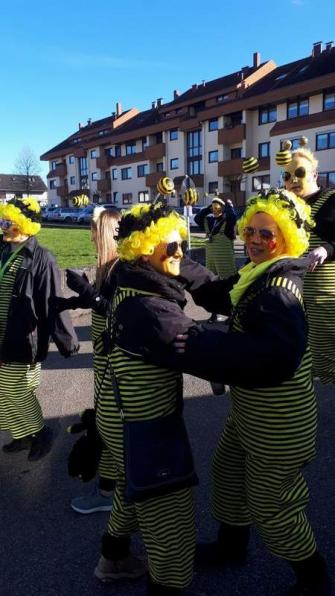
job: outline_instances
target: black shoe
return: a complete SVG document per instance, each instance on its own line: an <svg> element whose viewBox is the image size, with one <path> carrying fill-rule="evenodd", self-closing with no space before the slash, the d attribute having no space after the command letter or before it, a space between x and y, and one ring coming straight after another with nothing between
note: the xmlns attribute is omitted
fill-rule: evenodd
<svg viewBox="0 0 335 596"><path fill-rule="evenodd" d="M53 432L51 428L45 425L39 432L34 435L28 457L28 461L37 461L41 459L47 455L50 451L52 446L53 440Z"/></svg>
<svg viewBox="0 0 335 596"><path fill-rule="evenodd" d="M24 450L30 449L32 442L33 438L31 434L27 436L19 439L14 439L9 443L5 445L1 448L4 453L13 453L18 452Z"/></svg>
<svg viewBox="0 0 335 596"><path fill-rule="evenodd" d="M289 561L290 564L297 578L297 582L286 594L286 596L332 596L332 590L326 562L317 550L312 556L304 560L295 562Z"/></svg>
<svg viewBox="0 0 335 596"><path fill-rule="evenodd" d="M226 565L241 565L245 564L247 555L247 547L249 542L250 532L250 526L234 526L221 522L218 533L217 541L209 543L198 543L196 547L195 556L195 564L204 567L218 567Z"/></svg>

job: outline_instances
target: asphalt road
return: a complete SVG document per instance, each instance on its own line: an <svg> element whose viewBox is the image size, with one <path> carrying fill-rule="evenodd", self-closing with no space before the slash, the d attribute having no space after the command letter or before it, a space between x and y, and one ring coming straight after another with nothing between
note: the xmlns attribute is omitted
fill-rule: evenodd
<svg viewBox="0 0 335 596"><path fill-rule="evenodd" d="M139 596L145 594L144 581L101 584L93 576L93 570L99 556L100 538L105 529L108 513L99 513L83 516L71 510L69 504L72 497L92 490L92 484L86 486L67 476L66 459L73 440L65 431L66 427L75 420L78 412L91 405L93 396L92 351L90 340L90 317L85 315L75 319L81 341L81 351L75 358L63 360L53 346L43 369L39 396L47 422L59 433L52 451L45 459L34 464L26 461L26 452L13 455L0 454L1 499L0 516L1 539L0 544L0 595L5 596ZM194 450L201 485L195 490L198 534L200 540L215 539L216 523L212 520L210 510L211 481L210 476L210 464L214 448L229 411L229 396L213 397L208 383L185 375L186 418ZM310 486L310 505L308 511L321 550L327 558L335 581L335 498L334 462L335 458L335 402L334 387L317 385L320 427L317 459L307 467L305 474ZM279 596L293 581L293 576L286 563L269 555L257 534L253 531L248 561L245 567L195 573L193 586L209 596ZM204 312L192 306L188 310L194 318L205 318ZM9 435L3 432L0 437L1 445L9 440ZM142 549L140 539L135 537L135 549Z"/></svg>

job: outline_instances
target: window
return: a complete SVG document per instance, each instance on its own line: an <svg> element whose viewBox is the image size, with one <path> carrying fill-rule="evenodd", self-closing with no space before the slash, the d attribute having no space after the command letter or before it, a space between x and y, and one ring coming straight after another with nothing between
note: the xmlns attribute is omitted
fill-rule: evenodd
<svg viewBox="0 0 335 596"><path fill-rule="evenodd" d="M137 175L138 177L142 177L146 176L149 172L148 164L142 164L137 166Z"/></svg>
<svg viewBox="0 0 335 596"><path fill-rule="evenodd" d="M324 94L323 101L323 107L324 111L328 110L335 109L335 92L330 92L332 93L328 93Z"/></svg>
<svg viewBox="0 0 335 596"><path fill-rule="evenodd" d="M187 173L191 175L202 174L202 135L201 130L195 130L187 133Z"/></svg>
<svg viewBox="0 0 335 596"><path fill-rule="evenodd" d="M296 137L298 138L294 138L290 139L292 146L291 150L294 151L298 149L299 149L300 145L300 137ZM280 149L281 150L285 149L284 148L283 146L284 140L281 140Z"/></svg>
<svg viewBox="0 0 335 596"><path fill-rule="evenodd" d="M91 175L91 180L94 181L98 180L98 174L95 170L95 172L92 172Z"/></svg>
<svg viewBox="0 0 335 596"><path fill-rule="evenodd" d="M106 156L114 157L114 152L112 147L108 148L105 151Z"/></svg>
<svg viewBox="0 0 335 596"><path fill-rule="evenodd" d="M241 158L242 150L242 148L240 147L236 148L232 148L231 151L231 159L236 159Z"/></svg>
<svg viewBox="0 0 335 596"><path fill-rule="evenodd" d="M55 189L57 188L56 184L56 180L50 180L49 185L50 189Z"/></svg>
<svg viewBox="0 0 335 596"><path fill-rule="evenodd" d="M137 142L133 141L126 144L126 155L131 155L136 154L136 143Z"/></svg>
<svg viewBox="0 0 335 596"><path fill-rule="evenodd" d="M287 107L287 119L290 119L303 116L308 115L309 111L309 102L308 98L304 98L306 99L302 99L292 102L288 102Z"/></svg>
<svg viewBox="0 0 335 596"><path fill-rule="evenodd" d="M128 168L121 168L121 179L124 180L131 179L132 177L132 171L131 167L126 167Z"/></svg>
<svg viewBox="0 0 335 596"><path fill-rule="evenodd" d="M270 157L270 142L266 142L262 143L259 143L258 146L258 157L261 158L266 158Z"/></svg>
<svg viewBox="0 0 335 596"><path fill-rule="evenodd" d="M51 170L55 170L58 164L59 163L55 160L51 162Z"/></svg>
<svg viewBox="0 0 335 596"><path fill-rule="evenodd" d="M118 173L117 168L112 168L112 178L113 180L117 180L118 178Z"/></svg>
<svg viewBox="0 0 335 596"><path fill-rule="evenodd" d="M122 154L121 149L121 145L115 145L114 150L114 156L117 157L121 157Z"/></svg>
<svg viewBox="0 0 335 596"><path fill-rule="evenodd" d="M143 137L141 140L142 146L142 152L145 151L148 146L148 142L147 137Z"/></svg>
<svg viewBox="0 0 335 596"><path fill-rule="evenodd" d="M212 151L211 150L208 154L208 162L211 163L218 162L218 151L216 150Z"/></svg>
<svg viewBox="0 0 335 596"><path fill-rule="evenodd" d="M110 170L105 170L104 174L104 178L110 180L111 178L111 174Z"/></svg>
<svg viewBox="0 0 335 596"><path fill-rule="evenodd" d="M216 99L217 103L220 103L228 100L229 98L229 94L226 94L222 95L218 95Z"/></svg>
<svg viewBox="0 0 335 596"><path fill-rule="evenodd" d="M159 144L163 142L163 136L162 132L160 132L155 135L156 143L157 144Z"/></svg>
<svg viewBox="0 0 335 596"><path fill-rule="evenodd" d="M74 155L70 155L68 158L68 163L70 164L74 164L75 162L75 160Z"/></svg>
<svg viewBox="0 0 335 596"><path fill-rule="evenodd" d="M80 186L82 188L87 188L88 184L88 173L87 158L85 157L80 157L79 160L79 166Z"/></svg>
<svg viewBox="0 0 335 596"><path fill-rule="evenodd" d="M318 183L319 185L327 188L328 187L335 187L335 171L330 171L332 172L319 172L318 177Z"/></svg>
<svg viewBox="0 0 335 596"><path fill-rule="evenodd" d="M120 193L116 191L114 192L113 193L113 203L118 203L119 197L119 195Z"/></svg>
<svg viewBox="0 0 335 596"><path fill-rule="evenodd" d="M164 171L163 166L163 162L157 162L156 167L156 171L158 172L162 172Z"/></svg>
<svg viewBox="0 0 335 596"><path fill-rule="evenodd" d="M169 133L169 137L170 141L178 140L178 129L171 129Z"/></svg>
<svg viewBox="0 0 335 596"><path fill-rule="evenodd" d="M70 176L70 185L75 185L75 176Z"/></svg>
<svg viewBox="0 0 335 596"><path fill-rule="evenodd" d="M123 193L122 196L122 201L124 205L128 204L132 204L132 193Z"/></svg>
<svg viewBox="0 0 335 596"><path fill-rule="evenodd" d="M277 110L276 106L268 106L259 109L259 125L275 122L277 119Z"/></svg>
<svg viewBox="0 0 335 596"><path fill-rule="evenodd" d="M179 159L177 158L174 158L170 159L170 168L171 170L178 169L179 167Z"/></svg>
<svg viewBox="0 0 335 596"><path fill-rule="evenodd" d="M145 202L149 202L149 191L147 190L142 191L138 192L138 201L141 203Z"/></svg>
<svg viewBox="0 0 335 596"><path fill-rule="evenodd" d="M218 181L213 181L208 183L208 193L211 194L216 194L218 191Z"/></svg>
<svg viewBox="0 0 335 596"><path fill-rule="evenodd" d="M97 156L97 152L95 149L90 151L90 155L91 159L95 159Z"/></svg>
<svg viewBox="0 0 335 596"><path fill-rule="evenodd" d="M252 179L252 187L253 191L268 190L270 187L270 177L269 175L265 175L263 176L254 176Z"/></svg>
<svg viewBox="0 0 335 596"><path fill-rule="evenodd" d="M218 118L213 118L208 121L208 131L213 131L218 130Z"/></svg>
<svg viewBox="0 0 335 596"><path fill-rule="evenodd" d="M326 133L318 134L316 136L316 150L321 151L319 150L324 150L328 149L335 148L335 132L328 132L330 133Z"/></svg>

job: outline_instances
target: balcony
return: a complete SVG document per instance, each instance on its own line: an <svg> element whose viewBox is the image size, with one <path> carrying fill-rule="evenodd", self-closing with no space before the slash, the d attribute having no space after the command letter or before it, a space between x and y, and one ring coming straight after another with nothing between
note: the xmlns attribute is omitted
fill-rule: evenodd
<svg viewBox="0 0 335 596"><path fill-rule="evenodd" d="M79 148L74 149L73 152L74 157L78 158L83 157L87 157L87 150L83 148L77 147Z"/></svg>
<svg viewBox="0 0 335 596"><path fill-rule="evenodd" d="M158 182L162 177L166 176L166 172L164 171L160 171L162 172L153 172L151 173L146 175L146 186L149 187L156 187Z"/></svg>
<svg viewBox="0 0 335 596"><path fill-rule="evenodd" d="M67 174L67 167L65 163L59 163L55 168L48 173L47 178L61 177L65 177Z"/></svg>
<svg viewBox="0 0 335 596"><path fill-rule="evenodd" d="M218 175L222 177L231 176L242 175L242 165L243 159L241 158L238 158L229 160L221 161L220 161L218 165Z"/></svg>
<svg viewBox="0 0 335 596"><path fill-rule="evenodd" d="M97 183L97 190L101 192L107 192L111 190L111 178L103 178L105 179L98 180Z"/></svg>
<svg viewBox="0 0 335 596"><path fill-rule="evenodd" d="M218 134L218 144L231 145L231 144L240 143L246 138L246 129L245 124L241 124L230 128L223 128L219 129Z"/></svg>
<svg viewBox="0 0 335 596"><path fill-rule="evenodd" d="M156 143L158 144L151 145L146 148L144 152L144 158L148 160L153 160L160 159L164 157L166 152L165 145L165 143Z"/></svg>
<svg viewBox="0 0 335 596"><path fill-rule="evenodd" d="M109 155L102 155L96 159L96 164L98 169L104 170L108 169L111 166L113 158Z"/></svg>
<svg viewBox="0 0 335 596"><path fill-rule="evenodd" d="M258 171L269 170L270 170L270 157L265 157L263 158L259 158L259 166Z"/></svg>
<svg viewBox="0 0 335 596"><path fill-rule="evenodd" d="M68 196L68 186L67 184L63 184L63 185L58 186L56 190L57 190L57 194L60 198L64 198Z"/></svg>

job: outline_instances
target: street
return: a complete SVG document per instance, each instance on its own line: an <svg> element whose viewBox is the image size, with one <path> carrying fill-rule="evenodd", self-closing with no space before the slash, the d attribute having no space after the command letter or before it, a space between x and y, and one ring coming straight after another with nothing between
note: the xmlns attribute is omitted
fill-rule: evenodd
<svg viewBox="0 0 335 596"><path fill-rule="evenodd" d="M66 361L56 352L54 344L43 369L39 395L46 420L58 434L53 450L46 458L34 464L26 461L27 452L0 456L1 478L1 524L2 534L0 550L1 562L0 592L2 596L91 596L96 595L139 596L145 594L144 581L101 584L92 575L99 556L101 536L105 530L108 513L85 515L76 514L70 507L70 499L93 489L93 483L85 485L67 475L67 454L75 440L65 430L76 418L77 413L92 405L93 396L92 349L90 339L90 316L85 314L74 319L81 342L80 354ZM212 520L210 510L211 483L210 468L213 451L229 410L229 396L213 397L208 383L185 375L185 414L193 446L200 485L195 491L198 537L202 540L214 540L216 533L216 523ZM317 459L307 467L305 474L310 486L310 504L308 512L315 531L320 551L327 557L335 582L335 547L334 543L335 513L334 501L335 491L334 465L335 455L335 402L334 387L317 385L317 392L320 422ZM279 596L294 582L293 574L285 563L269 554L254 530L246 567L202 572L195 571L193 586L209 596ZM187 310L194 318L205 319L208 314L191 304ZM1 446L8 441L9 434L1 433ZM140 539L136 536L135 549L142 550Z"/></svg>

